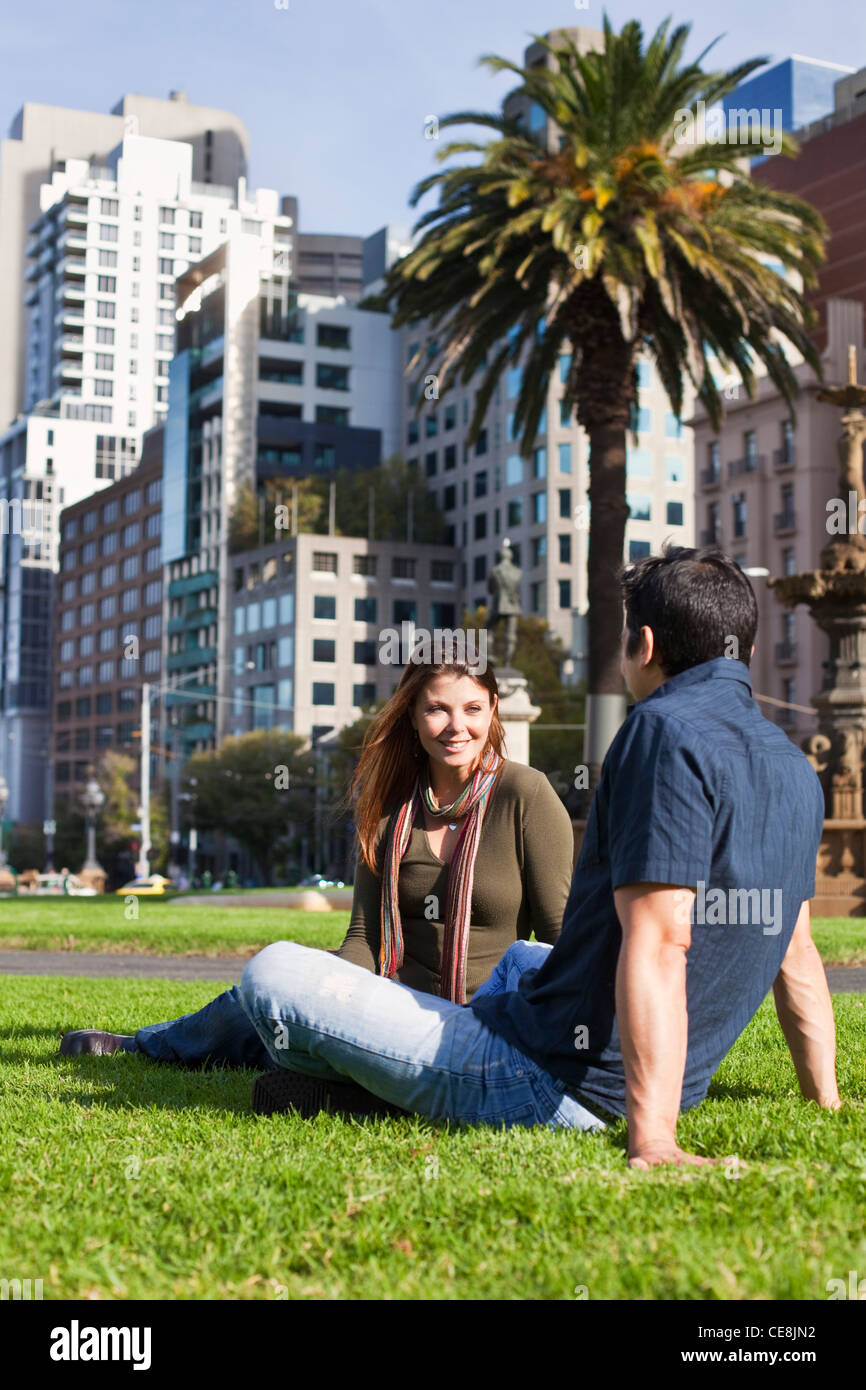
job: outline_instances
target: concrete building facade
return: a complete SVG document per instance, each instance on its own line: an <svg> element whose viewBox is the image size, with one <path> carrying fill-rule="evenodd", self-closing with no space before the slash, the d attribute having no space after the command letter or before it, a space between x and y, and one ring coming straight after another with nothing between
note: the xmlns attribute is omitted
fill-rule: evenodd
<svg viewBox="0 0 866 1390"><path fill-rule="evenodd" d="M702 410L697 410L693 421L698 468L697 505L700 544L720 543L744 568L767 569L774 577L814 568L828 539L828 503L838 495L840 414L835 407L815 400L816 385L811 370L801 360L794 368L801 390L796 402L796 420L764 373L759 376L756 400L750 401L742 387L733 386L721 430L716 434ZM764 714L782 724L797 741L816 728L814 716L786 705L810 706L811 697L821 688L829 642L802 606L791 613L778 602L762 576L752 580L758 602L759 628L751 667L754 694L764 698ZM826 382L841 384L847 380L849 344L857 349L859 362L863 360L863 307L854 301L830 301L827 306L828 342L821 358Z"/></svg>
<svg viewBox="0 0 866 1390"><path fill-rule="evenodd" d="M398 449L400 398L398 339L385 315L360 309L347 301L297 293L281 257L242 231L178 279L178 352L172 364L169 415L166 429L163 558L169 568L167 673L170 682L193 681L200 694L199 716L183 729L184 754L213 745L227 730L225 695L230 659L228 621L231 582L228 543L229 520L242 487L273 477L305 476L373 466ZM166 704L189 703L187 694L168 694ZM216 600L200 608L194 595L213 594Z"/></svg>
<svg viewBox="0 0 866 1390"><path fill-rule="evenodd" d="M451 547L365 540L361 538L301 534L231 557L232 579L229 614L230 621L231 703L227 728L235 736L260 727L284 727L314 741L358 719L363 707L392 696L402 674L406 655L422 631L454 630L460 620L459 554Z"/></svg>
<svg viewBox="0 0 866 1390"><path fill-rule="evenodd" d="M163 634L163 585L160 544L162 456L156 451L129 475L63 511L54 635L53 770L57 800L75 800L84 785L88 763L98 765L100 757L109 749L139 759L141 748L141 688L144 681L157 687L161 681ZM152 776L155 780L161 759L152 753ZM138 787L137 766L132 781Z"/></svg>

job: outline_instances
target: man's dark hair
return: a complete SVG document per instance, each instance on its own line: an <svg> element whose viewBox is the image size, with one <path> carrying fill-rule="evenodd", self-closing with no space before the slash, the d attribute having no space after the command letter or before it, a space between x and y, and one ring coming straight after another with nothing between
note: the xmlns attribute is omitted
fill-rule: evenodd
<svg viewBox="0 0 866 1390"><path fill-rule="evenodd" d="M667 677L720 656L730 656L749 666L757 625L757 605L752 585L740 566L717 546L696 549L665 544L660 555L650 556L623 567L619 576L626 608L626 656L633 657L639 649L641 627L650 626L655 639L655 659ZM730 638L736 638L736 647L732 648Z"/></svg>

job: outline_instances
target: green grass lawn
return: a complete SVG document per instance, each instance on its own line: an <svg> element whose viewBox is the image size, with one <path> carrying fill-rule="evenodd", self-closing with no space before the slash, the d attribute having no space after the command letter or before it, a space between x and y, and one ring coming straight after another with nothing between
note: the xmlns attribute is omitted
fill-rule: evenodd
<svg viewBox="0 0 866 1390"><path fill-rule="evenodd" d="M176 900L139 899L136 908L139 917L128 920L123 897L89 899L60 898L8 899L0 903L0 949L72 950L78 952L142 953L172 955L236 955L245 959L274 940L289 939L326 949L340 946L351 914L346 910L315 912L287 909L219 906L219 901L201 906Z"/></svg>
<svg viewBox="0 0 866 1390"><path fill-rule="evenodd" d="M623 1124L603 1134L452 1128L417 1119L352 1122L325 1115L308 1122L292 1116L256 1117L248 1108L253 1072L190 1072L132 1057L58 1059L56 1049L62 1031L88 1025L122 1031L195 1009L211 998L212 986L169 982L7 977L0 1002L0 1073L4 1101L0 1123L0 1275L43 1279L45 1298L611 1299L827 1299L826 1281L866 1269L866 1125L864 1071L866 1006L859 996L836 996L843 1111L833 1115L802 1101L772 1008L766 1003L716 1076L709 1099L680 1122L680 1141L696 1153L739 1156L745 1167L636 1173L626 1167Z"/></svg>
<svg viewBox="0 0 866 1390"><path fill-rule="evenodd" d="M124 898L111 896L98 899L57 898L0 900L0 949L39 949L102 952L248 956L275 939L288 939L328 949L340 945L349 920L346 909L322 913L285 909L220 906L216 895L213 904L198 905L177 900L139 899L136 906L138 918L128 919ZM866 919L815 919L812 932L826 964L866 964Z"/></svg>

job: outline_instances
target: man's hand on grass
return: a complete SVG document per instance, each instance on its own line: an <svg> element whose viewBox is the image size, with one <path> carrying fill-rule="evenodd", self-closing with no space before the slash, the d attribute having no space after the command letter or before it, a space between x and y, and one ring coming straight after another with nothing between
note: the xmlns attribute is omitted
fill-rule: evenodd
<svg viewBox="0 0 866 1390"><path fill-rule="evenodd" d="M680 1148L674 1141L643 1144L635 1148L634 1152L629 1154L628 1165L630 1169L647 1170L652 1167L670 1164L677 1166L717 1166L723 1164L738 1163L734 1157L716 1158L709 1158L688 1153Z"/></svg>

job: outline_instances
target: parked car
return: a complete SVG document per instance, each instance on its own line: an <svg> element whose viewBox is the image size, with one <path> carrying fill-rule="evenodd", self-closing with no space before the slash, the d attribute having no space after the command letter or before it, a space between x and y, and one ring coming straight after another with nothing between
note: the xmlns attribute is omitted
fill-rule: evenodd
<svg viewBox="0 0 866 1390"><path fill-rule="evenodd" d="M331 880L319 874L312 874L301 880L299 887L312 887L317 889L342 888L346 886L342 880Z"/></svg>
<svg viewBox="0 0 866 1390"><path fill-rule="evenodd" d="M55 873L43 873L38 875L35 884L30 891L37 895L50 895L99 896L95 888L85 885L76 875Z"/></svg>
<svg viewBox="0 0 866 1390"><path fill-rule="evenodd" d="M117 895L131 894L138 896L151 896L162 895L175 887L172 880L161 875L155 874L147 877L135 878L116 890Z"/></svg>

